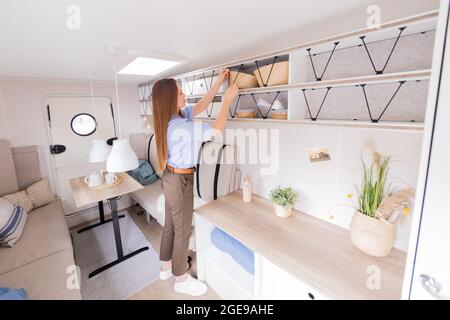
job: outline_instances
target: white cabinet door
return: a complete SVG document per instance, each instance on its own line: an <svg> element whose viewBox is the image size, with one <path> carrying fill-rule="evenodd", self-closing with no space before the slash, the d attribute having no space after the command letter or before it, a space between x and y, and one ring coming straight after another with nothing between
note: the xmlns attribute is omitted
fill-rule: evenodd
<svg viewBox="0 0 450 320"><path fill-rule="evenodd" d="M436 39L435 58L433 69L433 77L430 87L430 97L428 107L431 111L427 116L435 112L434 116L428 118L430 128L425 134L425 146L422 172L417 194L419 207L416 212L416 231L412 238L404 289L404 298L417 299L433 299L450 298L450 210L449 202L450 188L450 150L449 146L450 128L449 124L450 114L450 41L449 18L449 0L442 1L442 10Z"/></svg>
<svg viewBox="0 0 450 320"><path fill-rule="evenodd" d="M327 298L316 290L306 285L290 274L266 259L262 258L261 269L261 276L260 295L261 299L274 300L323 300Z"/></svg>

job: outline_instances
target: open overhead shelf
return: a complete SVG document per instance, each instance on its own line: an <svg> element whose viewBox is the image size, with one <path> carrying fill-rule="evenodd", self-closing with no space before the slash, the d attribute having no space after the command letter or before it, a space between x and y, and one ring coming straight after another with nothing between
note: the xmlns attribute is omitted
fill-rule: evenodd
<svg viewBox="0 0 450 320"><path fill-rule="evenodd" d="M329 80L304 82L277 86L246 89L239 90L239 94L254 94L272 92L280 92L287 91L291 89L316 89L332 87L342 87L360 85L362 84L369 85L398 82L403 81L418 81L429 80L431 75L431 69L426 69L424 70L410 71L386 74L355 77ZM204 95L187 95L186 99L192 99L200 98ZM218 93L217 96L223 96L224 93Z"/></svg>
<svg viewBox="0 0 450 320"><path fill-rule="evenodd" d="M396 38L398 34L399 28L407 27L403 32L403 36L422 32L426 32L434 30L437 20L439 10L435 10L420 14L391 21L380 24L378 27L368 27L327 37L316 40L304 42L284 49L242 59L232 61L222 64L196 70L174 76L177 79L196 75L212 73L231 66L238 66L242 64L247 64L272 58L275 56L280 56L285 55L300 49L305 49L313 48L315 54L326 52L331 50L335 42L340 42L341 46L336 49L340 49L362 44L360 37L366 36L367 43L376 42L389 39ZM152 82L152 81L141 84L144 85Z"/></svg>
<svg viewBox="0 0 450 320"><path fill-rule="evenodd" d="M405 18L407 19L397 20L401 23L396 24L392 23L390 27L378 29L366 29L366 32L362 31L354 33L352 32L349 37L339 37L333 42L329 42L321 44L311 45L313 55L314 54L319 54L332 51L335 42L339 40L339 44L336 50L340 50L356 46L364 45L361 38L364 37L365 43L374 43L391 39L396 40L401 30L401 36L404 37L420 33L430 32L436 30L437 16L437 11L435 15L429 13L417 16L417 19Z"/></svg>
<svg viewBox="0 0 450 320"><path fill-rule="evenodd" d="M404 66L388 68L399 71L385 73L390 60L398 62L399 57L391 59L395 50L405 54L405 47L398 45L402 38L417 35L419 39L424 39L420 34L435 31L438 11L432 11L384 23L375 28L368 27L312 41L307 41L291 47L265 54L233 61L223 64L197 70L175 76L187 94L186 101L189 105L198 102L212 85L221 69L228 68L238 73L242 72L257 75L259 68L284 61L289 61L289 84L269 86L270 72L264 80L260 73L260 87L239 90L236 103L230 110L231 121L264 121L276 123L291 123L393 129L422 130L423 124L419 122L424 120L419 116L413 116L405 109L405 116L400 117L405 122L388 122L383 120L397 118L386 112L394 99L403 99L416 89L403 84L430 80L431 73L428 62L416 65L425 69L406 71ZM355 87L363 93L355 93L356 99L363 98L365 114L358 113L354 118L363 119L369 118L371 121L355 120L323 120L319 118L342 118L339 113L330 115L329 107L323 108L326 99L328 104L333 102L332 96L327 100L328 92L344 87ZM357 72L335 72L338 58L348 63L347 52L332 56L336 51L354 48L355 46L363 47L366 57L361 56L361 51L357 51L363 76ZM273 105L277 98L287 99L288 113L288 120L275 120L270 117ZM240 104L246 107L255 105L260 117L253 119L236 118L236 111L241 109ZM379 94L379 99L367 95L367 87L379 85L392 84L393 95L390 88L385 92L391 96L385 96L384 92ZM141 106L149 111L151 81L139 85L144 97L140 99ZM271 94L270 99L272 103L268 111L262 112L259 107L256 98L261 98L260 94ZM207 119L214 119L214 103L220 102L227 86L223 86L211 105L206 110ZM377 51L377 42L383 42L382 49ZM416 86L426 94L424 84ZM313 72L306 76L308 66ZM322 109L327 109L324 114L320 115ZM338 92L348 92L347 88ZM318 109L312 111L310 105ZM381 65L377 68L375 62ZM326 77L327 68L330 70ZM347 74L355 75L343 77ZM310 92L317 89L316 93ZM399 90L401 94L397 97ZM423 103L420 108L424 108Z"/></svg>

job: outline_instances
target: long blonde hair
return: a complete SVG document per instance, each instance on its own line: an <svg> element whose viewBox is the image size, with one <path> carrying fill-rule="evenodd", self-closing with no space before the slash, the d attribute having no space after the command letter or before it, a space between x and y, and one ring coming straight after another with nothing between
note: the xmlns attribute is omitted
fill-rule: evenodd
<svg viewBox="0 0 450 320"><path fill-rule="evenodd" d="M177 105L178 101L178 88L175 79L161 79L154 84L152 89L153 124L155 133L158 164L158 171L160 172L164 170L168 157L168 145L167 136L168 124L172 116L178 113L178 109Z"/></svg>

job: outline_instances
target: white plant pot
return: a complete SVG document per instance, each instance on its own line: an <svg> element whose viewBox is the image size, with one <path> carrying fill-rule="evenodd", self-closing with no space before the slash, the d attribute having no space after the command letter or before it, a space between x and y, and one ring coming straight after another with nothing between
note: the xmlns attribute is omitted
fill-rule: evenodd
<svg viewBox="0 0 450 320"><path fill-rule="evenodd" d="M290 217L292 214L292 208L290 207L285 207L275 204L274 203L275 213L278 217L285 218Z"/></svg>

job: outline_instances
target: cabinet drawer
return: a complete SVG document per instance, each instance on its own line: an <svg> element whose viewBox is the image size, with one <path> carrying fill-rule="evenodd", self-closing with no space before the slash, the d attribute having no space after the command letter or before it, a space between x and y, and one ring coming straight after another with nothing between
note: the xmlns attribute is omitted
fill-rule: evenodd
<svg viewBox="0 0 450 320"><path fill-rule="evenodd" d="M261 299L271 299L275 300L279 299L292 300L323 300L327 299L323 294L305 284L287 272L272 263L268 260L263 258L261 268Z"/></svg>
<svg viewBox="0 0 450 320"><path fill-rule="evenodd" d="M233 278L222 269L215 263L205 257L204 262L205 281L222 299L229 300L249 300L253 299L252 295L243 288L237 279Z"/></svg>

